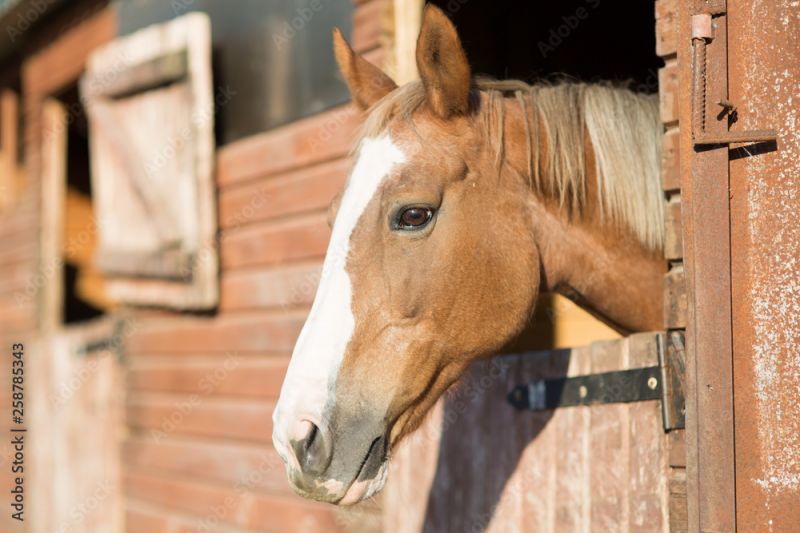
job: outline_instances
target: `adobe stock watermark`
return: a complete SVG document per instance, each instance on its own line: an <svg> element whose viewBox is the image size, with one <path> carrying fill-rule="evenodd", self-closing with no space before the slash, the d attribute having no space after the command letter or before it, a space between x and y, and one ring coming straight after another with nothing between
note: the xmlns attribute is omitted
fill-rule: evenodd
<svg viewBox="0 0 800 533"><path fill-rule="evenodd" d="M589 18L591 11L597 8L600 4L602 0L585 0L585 5L578 7L572 14L561 16L561 24L553 28L551 28L546 41L539 41L536 45L541 56L545 58L563 44L581 24L584 21Z"/></svg>
<svg viewBox="0 0 800 533"><path fill-rule="evenodd" d="M87 498L83 499L72 508L66 522L57 529L55 533L68 533L80 531L84 531L88 517L97 512L99 507L107 505L107 500L115 491L115 485L108 479L102 479L95 489Z"/></svg>

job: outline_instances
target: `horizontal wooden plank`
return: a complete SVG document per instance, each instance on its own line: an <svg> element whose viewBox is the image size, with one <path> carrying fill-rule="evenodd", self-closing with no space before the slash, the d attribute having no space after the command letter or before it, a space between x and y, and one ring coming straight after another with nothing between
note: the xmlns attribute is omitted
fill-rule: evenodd
<svg viewBox="0 0 800 533"><path fill-rule="evenodd" d="M373 64L379 67L382 67L387 56L386 50L382 47L378 47L367 52L363 53L363 57L368 61Z"/></svg>
<svg viewBox="0 0 800 533"><path fill-rule="evenodd" d="M677 48L678 0L656 0L655 5L656 31L656 54L661 57L666 57L675 56Z"/></svg>
<svg viewBox="0 0 800 533"><path fill-rule="evenodd" d="M682 230L681 217L681 204L680 197L675 197L666 203L665 216L665 230L664 253L666 259L673 260L681 259L683 255Z"/></svg>
<svg viewBox="0 0 800 533"><path fill-rule="evenodd" d="M685 430L673 430L667 436L669 452L669 463L671 467L677 467L686 468L686 453Z"/></svg>
<svg viewBox="0 0 800 533"><path fill-rule="evenodd" d="M179 360L166 364L139 364L135 362L142 358L131 358L134 362L128 370L128 389L132 394L150 392L168 392L209 396L235 396L265 398L277 398L289 360L288 356L282 357L260 357L254 361L247 357L238 358L232 357L227 360L223 358L216 362L190 363Z"/></svg>
<svg viewBox="0 0 800 533"><path fill-rule="evenodd" d="M221 291L220 310L225 311L258 308L284 308L310 304L315 294L321 272L321 262L316 261L309 264L290 265L274 267L269 269L224 273L221 282Z"/></svg>
<svg viewBox="0 0 800 533"><path fill-rule="evenodd" d="M35 309L35 302L31 299L26 299L23 304L19 304L14 301L8 301L0 303L0 330L12 333L28 332L34 330L37 325L37 319Z"/></svg>
<svg viewBox="0 0 800 533"><path fill-rule="evenodd" d="M167 533L175 529L171 525L170 517L163 513L158 513L147 510L139 509L134 506L126 505L125 514L125 531L132 532Z"/></svg>
<svg viewBox="0 0 800 533"><path fill-rule="evenodd" d="M3 246L0 250L0 266L14 264L21 262L33 262L37 260L39 254L39 250L36 239L24 239L26 240L11 242L3 241Z"/></svg>
<svg viewBox="0 0 800 533"><path fill-rule="evenodd" d="M678 71L677 62L673 61L668 61L665 67L659 69L659 83L660 113L661 121L666 124L673 124L677 122L678 118L678 108L679 92Z"/></svg>
<svg viewBox="0 0 800 533"><path fill-rule="evenodd" d="M221 242L221 261L224 270L275 264L323 257L330 237L330 229L327 224L326 213L317 213L312 215L286 222L264 223L232 232L224 233Z"/></svg>
<svg viewBox="0 0 800 533"><path fill-rule="evenodd" d="M14 206L9 206L0 212L0 241L9 243L11 238L29 242L34 238L38 236L40 219L36 210L32 209L19 210Z"/></svg>
<svg viewBox="0 0 800 533"><path fill-rule="evenodd" d="M204 318L186 318L166 321L160 326L142 326L130 335L126 350L130 353L212 353L217 352L235 355L240 352L249 352L290 351L305 320L305 313L276 313L271 315L260 314L254 315L230 315L212 319Z"/></svg>
<svg viewBox="0 0 800 533"><path fill-rule="evenodd" d="M134 498L129 496L125 501L125 519L126 527L125 531L135 533L139 532L156 533L197 533L201 532L228 533L252 533L252 530L227 525L221 522L212 523L213 529L204 521L194 516L180 512L173 508Z"/></svg>
<svg viewBox="0 0 800 533"><path fill-rule="evenodd" d="M309 211L327 209L332 199L342 188L350 162L344 158L340 158L271 178L250 183L241 187L226 188L221 191L219 197L219 214L221 227L227 229L240 227L251 223Z"/></svg>
<svg viewBox="0 0 800 533"><path fill-rule="evenodd" d="M680 189L680 153L679 155L680 139L678 128L670 128L662 137L661 163L662 181L662 186L665 191L676 191Z"/></svg>
<svg viewBox="0 0 800 533"><path fill-rule="evenodd" d="M229 441L240 440L259 442L267 445L271 443L273 402L269 401L235 400L224 400L206 395L197 393L190 395L160 395L156 396L144 394L133 395L128 398L126 412L128 425L147 434L159 436L174 435L190 436L194 435L224 439Z"/></svg>
<svg viewBox="0 0 800 533"><path fill-rule="evenodd" d="M372 1L356 6L353 18L352 45L355 50L360 53L371 50L379 46L383 12L387 7L386 3L382 1Z"/></svg>
<svg viewBox="0 0 800 533"><path fill-rule="evenodd" d="M40 287L44 281L45 276L36 276L39 270L38 266L38 262L33 259L25 259L27 260L18 261L5 264L0 264L0 295L0 300L7 298L12 298L16 301L21 297L29 297L35 294L37 287ZM22 296L16 297L10 293L20 292Z"/></svg>
<svg viewBox="0 0 800 533"><path fill-rule="evenodd" d="M277 454L271 446L224 442L211 442L199 439L177 438L171 435L159 440L147 434L134 433L122 446L122 459L128 472L138 468L190 477L194 483L213 482L231 485L246 485L254 490L288 494L291 490L286 479L284 466Z"/></svg>
<svg viewBox="0 0 800 533"><path fill-rule="evenodd" d="M42 96L52 93L74 81L85 70L85 60L92 51L116 37L116 9L109 7L80 22L50 42L22 65L23 90L28 102L38 104L36 96Z"/></svg>
<svg viewBox="0 0 800 533"><path fill-rule="evenodd" d="M217 170L217 181L222 187L238 182L271 175L323 161L342 157L350 150L361 119L360 114L351 105L344 105L308 118L259 134L251 136L225 146L218 151Z"/></svg>
<svg viewBox="0 0 800 533"><path fill-rule="evenodd" d="M134 498L172 508L196 517L210 526L221 523L262 531L340 531L341 527L336 518L336 507L312 502L293 495L268 495L251 491L245 486L225 486L205 484L134 471L126 474L124 481L127 493ZM208 530L217 530L213 526Z"/></svg>
<svg viewBox="0 0 800 533"><path fill-rule="evenodd" d="M685 284L685 272L682 264L672 268L665 276L664 325L666 329L685 328L687 323L688 301Z"/></svg>

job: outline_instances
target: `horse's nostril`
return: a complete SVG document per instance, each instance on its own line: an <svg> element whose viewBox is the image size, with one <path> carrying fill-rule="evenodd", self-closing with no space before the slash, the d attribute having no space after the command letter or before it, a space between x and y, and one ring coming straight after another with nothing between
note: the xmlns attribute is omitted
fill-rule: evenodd
<svg viewBox="0 0 800 533"><path fill-rule="evenodd" d="M326 469L330 461L331 451L329 443L330 441L323 433L317 425L307 420L301 420L296 423L292 429L290 439L291 446L295 456L302 471L307 474L320 474Z"/></svg>

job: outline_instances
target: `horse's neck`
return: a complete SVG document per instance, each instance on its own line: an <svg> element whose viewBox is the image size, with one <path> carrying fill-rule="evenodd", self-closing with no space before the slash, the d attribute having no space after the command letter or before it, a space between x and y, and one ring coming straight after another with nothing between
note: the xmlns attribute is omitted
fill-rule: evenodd
<svg viewBox="0 0 800 533"><path fill-rule="evenodd" d="M606 226L595 220L569 221L563 215L544 205L537 199L530 202L541 260L543 285L542 289L557 292L573 300L599 318L621 332L653 330L661 327L663 310L662 287L665 262L659 253L647 250L632 236L627 236L619 229Z"/></svg>
<svg viewBox="0 0 800 533"><path fill-rule="evenodd" d="M661 329L663 309L663 275L667 267L660 252L649 250L629 231L601 217L597 208L597 191L593 189L596 181L592 156L587 154L587 186L585 208L580 218L568 216L565 209L531 191L529 204L541 258L543 290L558 292L571 299L609 325L622 332ZM508 178L528 180L523 169L528 167L526 142L520 132L525 131L519 107L512 105L507 110L506 149L507 171L515 175Z"/></svg>

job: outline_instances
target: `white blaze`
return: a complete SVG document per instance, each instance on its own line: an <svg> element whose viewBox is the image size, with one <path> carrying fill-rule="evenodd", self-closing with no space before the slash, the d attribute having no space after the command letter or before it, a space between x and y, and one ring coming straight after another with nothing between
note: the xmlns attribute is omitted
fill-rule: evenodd
<svg viewBox="0 0 800 533"><path fill-rule="evenodd" d="M278 403L273 414L274 426L278 435L284 438L288 424L292 424L298 417L310 415L320 417L336 375L355 326L352 305L352 285L345 269L351 236L358 221L383 180L395 165L404 162L405 156L388 135L373 139L366 139L362 142L358 157L341 200L322 270L320 282L311 310L295 346ZM276 447L281 455L284 443L275 442Z"/></svg>

